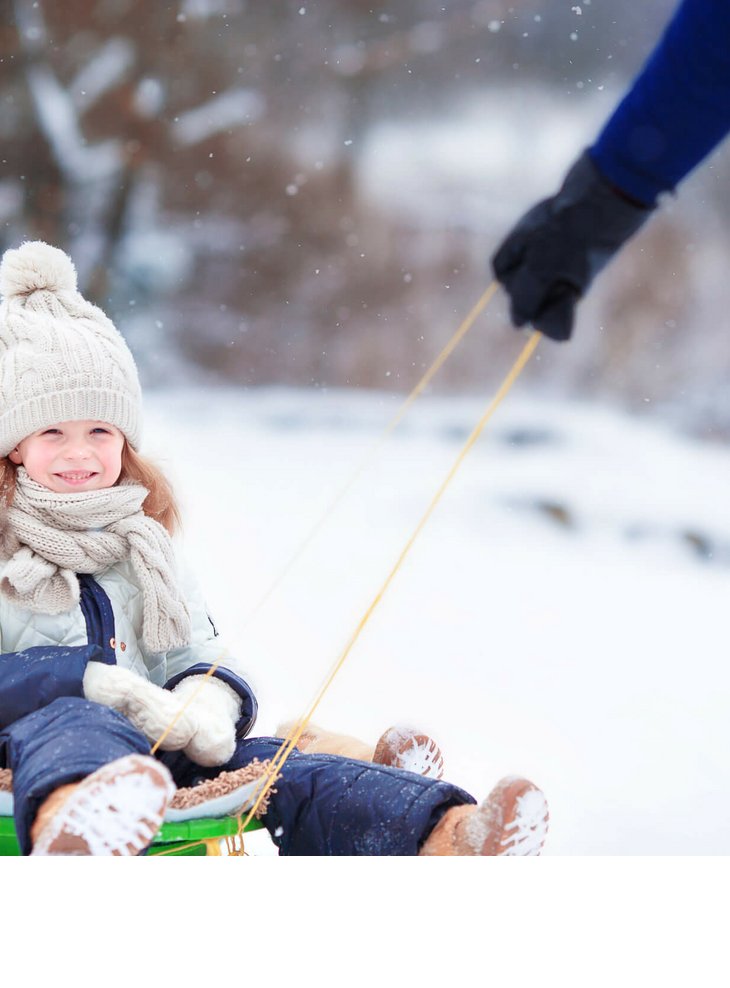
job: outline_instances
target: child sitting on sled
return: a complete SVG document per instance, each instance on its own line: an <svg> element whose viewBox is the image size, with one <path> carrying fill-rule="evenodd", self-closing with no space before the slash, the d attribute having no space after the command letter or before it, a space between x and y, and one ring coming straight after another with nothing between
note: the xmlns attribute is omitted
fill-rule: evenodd
<svg viewBox="0 0 730 988"><path fill-rule="evenodd" d="M281 739L247 737L256 719L256 700L239 664L220 645L193 576L180 568L171 538L179 521L172 491L158 470L140 456L141 394L134 360L119 333L105 315L78 293L74 265L62 251L37 241L6 252L0 266L0 533L0 770L12 775L16 829L23 854L139 854L152 842L177 787L188 787L269 762L282 744ZM479 807L468 793L429 774L418 774L397 765L402 753L397 734L381 738L380 754L339 746L344 755L333 754L332 738L314 727L287 760L261 817L281 854L539 854L545 835L548 815L542 793L525 779L504 779ZM154 758L150 749L174 720Z"/></svg>

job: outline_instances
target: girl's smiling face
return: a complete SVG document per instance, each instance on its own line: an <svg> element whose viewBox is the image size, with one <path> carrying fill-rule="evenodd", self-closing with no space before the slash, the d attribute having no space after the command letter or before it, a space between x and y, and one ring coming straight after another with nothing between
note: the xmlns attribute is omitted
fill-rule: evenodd
<svg viewBox="0 0 730 988"><path fill-rule="evenodd" d="M63 422L39 430L22 440L8 456L13 463L24 466L30 478L54 492L63 493L96 490L113 486L120 477L124 435L114 426L104 422L87 420Z"/></svg>

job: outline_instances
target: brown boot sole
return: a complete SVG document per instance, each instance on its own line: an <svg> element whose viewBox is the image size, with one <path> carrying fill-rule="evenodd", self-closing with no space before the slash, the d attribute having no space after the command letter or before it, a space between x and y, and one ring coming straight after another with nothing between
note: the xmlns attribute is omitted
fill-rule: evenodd
<svg viewBox="0 0 730 988"><path fill-rule="evenodd" d="M417 732L410 728L390 727L381 737L377 743L373 757L374 763L414 772L425 777L441 779L444 772L444 762L441 749L429 735Z"/></svg>
<svg viewBox="0 0 730 988"><path fill-rule="evenodd" d="M167 805L174 795L175 787L169 772L162 764L149 756L129 755L100 768L80 783L38 835L32 850L32 855L94 855L133 856L138 854L152 842L162 822Z"/></svg>
<svg viewBox="0 0 730 988"><path fill-rule="evenodd" d="M497 784L484 802L464 824L465 836L469 843L481 849L470 852L490 856L536 856L540 854L547 835L549 813L544 794L532 783L522 778L507 777Z"/></svg>

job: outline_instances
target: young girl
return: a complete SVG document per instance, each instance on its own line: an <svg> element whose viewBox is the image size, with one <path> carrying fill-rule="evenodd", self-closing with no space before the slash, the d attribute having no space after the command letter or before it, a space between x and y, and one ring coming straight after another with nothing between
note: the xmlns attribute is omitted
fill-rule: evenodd
<svg viewBox="0 0 730 988"><path fill-rule="evenodd" d="M172 492L159 471L139 456L141 396L135 363L120 334L102 312L78 294L74 265L63 252L39 241L5 252L0 268L0 576L0 770L12 770L16 829L23 854L139 854L153 839L176 789L272 759L282 742L275 738L246 738L256 718L256 701L237 661L221 647L193 577L178 567L171 537L179 521ZM537 854L544 840L548 813L540 790L524 779L504 779L479 808L469 793L436 779L393 767L320 752L311 738L287 759L262 818L281 854ZM178 714L156 758L150 749Z"/></svg>

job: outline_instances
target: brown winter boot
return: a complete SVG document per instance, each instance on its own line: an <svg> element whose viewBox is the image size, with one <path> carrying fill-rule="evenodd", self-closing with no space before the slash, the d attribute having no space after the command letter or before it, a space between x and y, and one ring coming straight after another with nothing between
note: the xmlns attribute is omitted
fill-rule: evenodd
<svg viewBox="0 0 730 988"><path fill-rule="evenodd" d="M382 734L375 747L348 735L334 733L310 723L304 729L297 743L298 750L311 754L332 754L411 771L424 776L440 779L443 774L443 758L440 748L429 736L407 727L391 727ZM296 722L286 722L277 727L275 736L283 738L291 733Z"/></svg>
<svg viewBox="0 0 730 988"><path fill-rule="evenodd" d="M63 804L81 783L71 783L59 787L48 796L41 805L38 810L30 832L31 840L34 846L38 837L60 809Z"/></svg>
<svg viewBox="0 0 730 988"><path fill-rule="evenodd" d="M441 780L444 770L444 763L441 749L431 737L408 727L391 727L382 735L377 744L372 758L372 762L413 772L422 776Z"/></svg>
<svg viewBox="0 0 730 988"><path fill-rule="evenodd" d="M152 757L132 754L105 765L80 782L59 787L41 805L31 831L32 855L101 855L128 856L137 855L151 843L162 822L167 805L176 791L169 772L165 766Z"/></svg>
<svg viewBox="0 0 730 988"><path fill-rule="evenodd" d="M535 856L540 854L547 834L548 810L544 795L536 786L527 780L515 777L507 777L499 782L480 806L466 805L454 807L447 811L426 839L419 853L425 856L483 855L488 856Z"/></svg>

